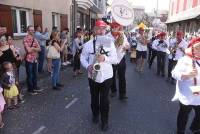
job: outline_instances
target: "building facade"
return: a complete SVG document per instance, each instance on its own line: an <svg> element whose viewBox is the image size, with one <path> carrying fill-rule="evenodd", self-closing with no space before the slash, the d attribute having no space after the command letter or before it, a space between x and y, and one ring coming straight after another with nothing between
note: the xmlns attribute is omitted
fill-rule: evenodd
<svg viewBox="0 0 200 134"><path fill-rule="evenodd" d="M80 27L86 30L91 30L94 26L95 21L99 18L102 18L106 13L106 0L73 0L73 5L76 5L72 8L74 9L73 14L73 18L74 22L73 22L72 26L75 30L78 27Z"/></svg>
<svg viewBox="0 0 200 134"><path fill-rule="evenodd" d="M28 25L32 25L37 26L35 25L40 25L44 28L43 29L47 27L51 32L52 27L57 27L59 31L60 30L69 27L70 21L70 7L73 1L69 0L40 0L1 0L0 3L0 25L6 26L8 30L8 34L13 35L15 38L23 36L26 34L26 29Z"/></svg>
<svg viewBox="0 0 200 134"><path fill-rule="evenodd" d="M196 34L200 27L200 7L200 0L171 0L170 2L168 18L167 23L168 27L168 31L171 33L173 33L178 30L181 30L187 34Z"/></svg>

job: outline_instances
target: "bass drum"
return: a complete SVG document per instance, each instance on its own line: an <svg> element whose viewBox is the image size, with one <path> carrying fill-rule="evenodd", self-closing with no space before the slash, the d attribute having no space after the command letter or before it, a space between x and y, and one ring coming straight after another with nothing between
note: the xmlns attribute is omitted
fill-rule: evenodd
<svg viewBox="0 0 200 134"><path fill-rule="evenodd" d="M131 5L128 1L124 0L113 0L113 2L111 6L111 12L112 16L116 22L117 22L121 25L123 26L127 26L132 24L134 20L134 13L132 7L129 5Z"/></svg>

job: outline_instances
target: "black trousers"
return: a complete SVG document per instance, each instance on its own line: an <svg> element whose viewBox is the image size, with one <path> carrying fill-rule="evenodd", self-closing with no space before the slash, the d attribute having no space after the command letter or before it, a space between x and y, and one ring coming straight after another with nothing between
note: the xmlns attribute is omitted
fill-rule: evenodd
<svg viewBox="0 0 200 134"><path fill-rule="evenodd" d="M193 108L194 112L195 110L195 116L192 123L190 128L192 132L193 131L194 132L200 130L200 106L187 105L187 106L180 103L180 108L178 113L177 122L177 132L182 133L180 132L185 132L186 126L188 120L189 114Z"/></svg>
<svg viewBox="0 0 200 134"><path fill-rule="evenodd" d="M75 54L74 59L74 66L73 71L80 70L80 54Z"/></svg>
<svg viewBox="0 0 200 134"><path fill-rule="evenodd" d="M162 76L166 75L165 74L165 67L166 57L166 53L165 52L157 51L157 75L160 75L161 72Z"/></svg>
<svg viewBox="0 0 200 134"><path fill-rule="evenodd" d="M99 112L101 115L101 119L102 123L108 123L109 109L109 91L112 81L112 79L109 79L105 81L102 83L97 83L91 79L89 79L89 83L91 96L91 107L93 115L94 116L96 117L99 116Z"/></svg>
<svg viewBox="0 0 200 134"><path fill-rule="evenodd" d="M150 53L152 53L150 58L149 65L151 67L153 63L153 62L157 55L157 51L153 49L152 48L152 52Z"/></svg>
<svg viewBox="0 0 200 134"><path fill-rule="evenodd" d="M170 59L169 58L168 65L168 78L172 78L172 77L171 73L174 67L176 66L177 62L176 60Z"/></svg>
<svg viewBox="0 0 200 134"><path fill-rule="evenodd" d="M125 76L126 68L126 62L125 57L124 57L119 64L115 65L113 65L113 79L112 77L113 81L111 87L111 91L114 92L118 91L117 90L116 83L116 76L117 78L116 74L118 74L119 84L119 94L121 95L125 95L126 93L126 80Z"/></svg>
<svg viewBox="0 0 200 134"><path fill-rule="evenodd" d="M151 58L153 55L153 49L150 47L148 47L148 62L150 62Z"/></svg>

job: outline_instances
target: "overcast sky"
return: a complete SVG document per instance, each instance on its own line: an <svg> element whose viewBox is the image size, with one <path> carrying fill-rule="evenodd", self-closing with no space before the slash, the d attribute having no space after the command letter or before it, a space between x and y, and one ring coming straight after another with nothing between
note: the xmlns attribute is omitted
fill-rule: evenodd
<svg viewBox="0 0 200 134"><path fill-rule="evenodd" d="M145 7L145 11L147 12L151 12L155 7L155 10L157 6L156 2L157 4L157 0L127 0L131 3L133 4L131 5L138 6L143 6ZM169 10L169 1L171 0L158 0L158 6L159 4L158 9L165 10ZM113 0L108 0L110 4L111 3L112 3Z"/></svg>

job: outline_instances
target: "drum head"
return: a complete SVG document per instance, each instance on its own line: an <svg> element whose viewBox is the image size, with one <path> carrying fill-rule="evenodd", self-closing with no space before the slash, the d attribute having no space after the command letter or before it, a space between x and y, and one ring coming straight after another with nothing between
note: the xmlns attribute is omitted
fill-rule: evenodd
<svg viewBox="0 0 200 134"><path fill-rule="evenodd" d="M117 22L121 25L123 26L127 26L133 23L134 19L134 13L132 7L129 5L131 5L128 1L124 0L114 0L111 6L111 11L112 15L116 22Z"/></svg>

